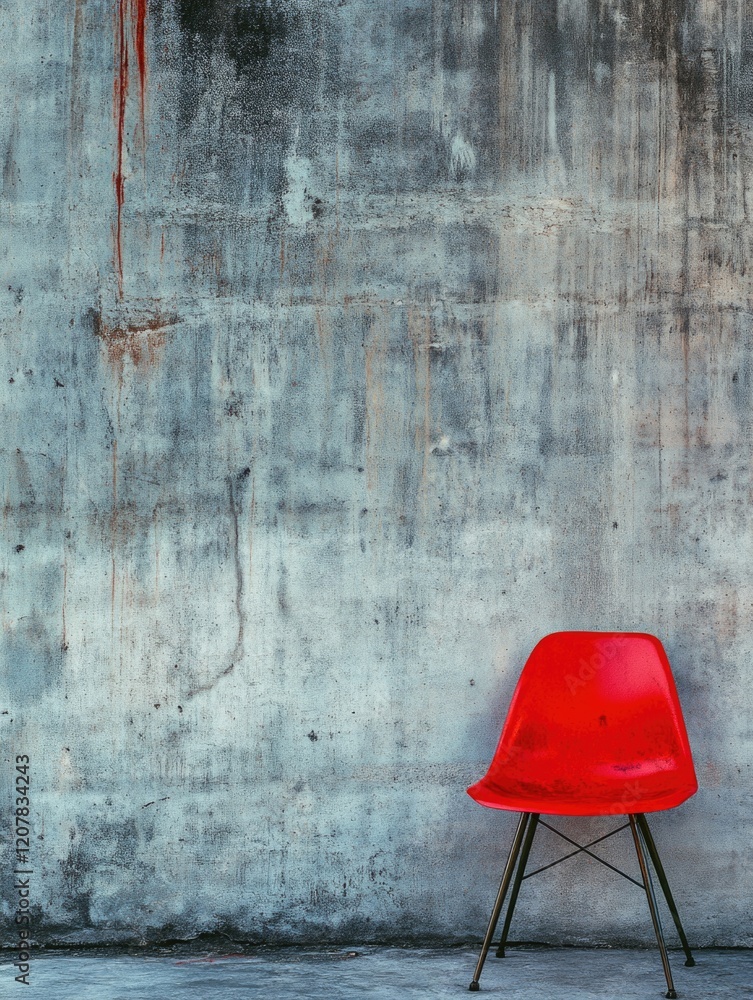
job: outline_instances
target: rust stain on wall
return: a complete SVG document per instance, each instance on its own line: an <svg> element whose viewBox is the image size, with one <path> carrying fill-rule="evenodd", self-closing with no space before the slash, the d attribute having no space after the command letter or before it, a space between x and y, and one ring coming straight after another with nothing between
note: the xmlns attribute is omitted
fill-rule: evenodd
<svg viewBox="0 0 753 1000"><path fill-rule="evenodd" d="M427 463L431 448L432 425L431 402L431 377L432 319L428 310L412 306L408 311L408 334L412 343L416 397L416 405L414 423L414 440L416 449L421 453L421 486L426 487Z"/></svg>
<svg viewBox="0 0 753 1000"><path fill-rule="evenodd" d="M179 322L178 317L172 314L157 314L139 321L109 322L103 319L100 311L91 311L92 333L101 343L106 353L108 363L118 374L119 379L122 380L126 361L129 360L134 369L146 370L158 363L167 340L169 330Z"/></svg>
<svg viewBox="0 0 753 1000"><path fill-rule="evenodd" d="M387 374L385 369L388 343L387 319L380 310L375 314L369 311L365 325L364 340L365 440L367 487L370 492L378 490L379 484L379 471L378 458L383 448L384 426L387 417L386 406L385 385Z"/></svg>

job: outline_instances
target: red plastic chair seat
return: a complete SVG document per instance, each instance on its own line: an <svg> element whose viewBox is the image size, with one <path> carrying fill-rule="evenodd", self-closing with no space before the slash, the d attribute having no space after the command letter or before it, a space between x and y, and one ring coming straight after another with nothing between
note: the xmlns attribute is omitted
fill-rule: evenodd
<svg viewBox="0 0 753 1000"><path fill-rule="evenodd" d="M514 811L568 815L626 814L651 812L677 806L696 792L698 787L680 704L665 651L656 637L642 633L590 632L560 632L544 637L533 650L519 679L492 764L486 776L467 790L481 805Z"/></svg>

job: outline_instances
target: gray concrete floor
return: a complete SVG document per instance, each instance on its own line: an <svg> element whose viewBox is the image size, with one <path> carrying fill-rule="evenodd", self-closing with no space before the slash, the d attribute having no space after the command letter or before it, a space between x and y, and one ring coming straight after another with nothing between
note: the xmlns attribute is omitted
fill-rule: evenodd
<svg viewBox="0 0 753 1000"><path fill-rule="evenodd" d="M465 997L476 959L474 950L357 948L321 950L284 949L240 956L214 954L149 956L67 953L45 953L31 960L30 988L14 982L15 970L6 952L0 964L0 997L33 1000L204 1000L279 996L321 999L370 997L379 1000L409 1000L413 998L458 998ZM482 976L481 995L513 997L523 1000L579 1000L612 997L622 1000L653 1000L664 995L663 978L658 952L611 949L512 948L505 959L490 958ZM696 953L697 967L685 969L680 952L670 955L679 997L688 999L753 997L753 951L704 950Z"/></svg>

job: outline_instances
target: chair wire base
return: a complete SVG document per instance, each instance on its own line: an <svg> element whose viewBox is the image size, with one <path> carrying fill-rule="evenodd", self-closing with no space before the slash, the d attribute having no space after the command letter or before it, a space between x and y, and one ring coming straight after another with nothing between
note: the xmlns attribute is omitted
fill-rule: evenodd
<svg viewBox="0 0 753 1000"><path fill-rule="evenodd" d="M480 990L479 981L494 935L508 889L512 885L501 937L496 953L497 957L504 957L509 931L522 882L580 853L585 853L645 891L667 984L666 999L673 1000L677 996L673 981L650 869L646 855L650 858L677 930L686 958L685 966L695 966L694 961L661 860L644 814L629 814L627 823L585 845L581 846L541 819L538 813L522 813L513 840L473 978L468 988L473 992ZM589 850L594 845L630 827L641 873L642 883L636 880ZM554 861L526 874L525 870L538 825L545 827L578 849Z"/></svg>

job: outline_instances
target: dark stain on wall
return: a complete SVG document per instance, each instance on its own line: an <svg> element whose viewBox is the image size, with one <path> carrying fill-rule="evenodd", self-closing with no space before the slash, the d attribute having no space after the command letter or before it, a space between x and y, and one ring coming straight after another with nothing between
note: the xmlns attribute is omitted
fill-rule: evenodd
<svg viewBox="0 0 753 1000"><path fill-rule="evenodd" d="M233 0L178 0L177 6L179 23L185 35L189 47L220 44L232 59L239 71L245 74L258 75L264 62L283 44L291 31L295 29L295 14L288 8L273 5L263 0L247 0L240 2Z"/></svg>
<svg viewBox="0 0 753 1000"><path fill-rule="evenodd" d="M648 48L649 58L666 64L672 56L682 50L681 30L686 17L687 0L625 0L625 15L633 32L639 32Z"/></svg>
<svg viewBox="0 0 753 1000"><path fill-rule="evenodd" d="M292 3L268 4L262 0L211 0L207 3L191 0L168 0L167 11L172 9L179 34L178 56L180 67L177 100L182 154L186 167L180 183L189 194L203 195L207 182L240 204L256 201L270 191L279 195L285 184L284 157L294 143L297 152L304 155L331 135L321 111L321 93L334 101L343 91L343 75L336 71L338 55L338 30L331 11Z"/></svg>
<svg viewBox="0 0 753 1000"><path fill-rule="evenodd" d="M552 153L551 137L541 125L551 101L556 99L557 149L568 169L575 165L572 135L573 116L586 114L596 151L609 136L608 124L617 112L614 80L630 66L640 65L642 78L647 82L653 77L675 78L686 117L679 125L687 128L689 119L697 123L703 112L703 93L718 80L730 78L718 72L710 82L708 71L701 71L697 29L688 13L686 0L626 0L618 5L589 0L587 13L574 6L563 10L556 0L545 0L534 5L520 0L500 8L496 68L500 85L499 119L502 143L502 168L517 167L530 171L539 168Z"/></svg>

